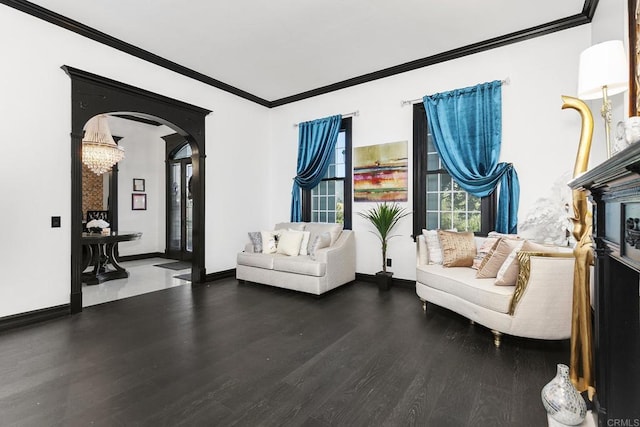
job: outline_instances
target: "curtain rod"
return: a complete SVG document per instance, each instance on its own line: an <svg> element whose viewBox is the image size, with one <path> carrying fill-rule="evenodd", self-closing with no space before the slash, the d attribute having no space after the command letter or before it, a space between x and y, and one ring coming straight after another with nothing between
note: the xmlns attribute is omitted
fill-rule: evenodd
<svg viewBox="0 0 640 427"><path fill-rule="evenodd" d="M415 98L417 99L407 100L402 100L401 103L401 107L403 107L407 105L412 105L416 103L424 101L423 100L423 98ZM508 77L500 81L504 85L509 85L510 83L510 78Z"/></svg>
<svg viewBox="0 0 640 427"><path fill-rule="evenodd" d="M342 118L351 117L355 117L359 116L359 110L355 110L355 111L348 113L341 114ZM297 123L293 124L293 127L298 127L299 125L300 124Z"/></svg>

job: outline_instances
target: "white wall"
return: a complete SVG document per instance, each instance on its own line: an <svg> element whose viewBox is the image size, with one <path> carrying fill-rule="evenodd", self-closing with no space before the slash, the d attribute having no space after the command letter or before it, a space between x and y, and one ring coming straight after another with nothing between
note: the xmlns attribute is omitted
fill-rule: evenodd
<svg viewBox="0 0 640 427"><path fill-rule="evenodd" d="M535 207L536 200L547 195L556 180L565 173L573 170L580 130L580 119L578 113L562 110L561 94L576 95L579 53L590 44L590 27L586 25L560 32L361 85L281 107L272 111L273 153L270 161L275 165L273 185L270 190L273 201L271 223L287 219L289 214L291 179L295 174L297 133L292 123L359 110L360 116L353 119L353 147L408 140L412 159L412 106L401 107L401 100L420 98L424 95L464 87L491 80L509 78L511 82L503 88L503 140L501 161L513 163L519 175L521 187L520 218ZM397 231L403 236L391 240L389 255L393 260L394 277L415 280L415 245L410 237L412 233L412 219L405 219ZM353 221L357 245L357 273L372 274L379 270L379 245L362 218L354 214ZM354 210L359 211L371 206L365 203L354 203ZM408 210L413 210L411 199L412 187L410 178Z"/></svg>
<svg viewBox="0 0 640 427"><path fill-rule="evenodd" d="M0 184L3 196L0 217L0 232L3 240L0 257L3 276L0 282L0 317L69 303L70 287L70 236L71 186L70 176L71 80L60 67L65 64L214 111L206 119L207 168L206 173L206 241L205 268L210 272L234 268L236 250L244 245L247 228L267 223L269 196L256 184L256 176L270 188L270 165L263 160L268 157L269 111L263 107L94 42L4 5L0 5L0 35L4 64L0 72L0 115L3 127L3 154L0 158ZM61 215L62 228L50 228L50 216Z"/></svg>
<svg viewBox="0 0 640 427"><path fill-rule="evenodd" d="M628 52L629 41L628 36L627 2L612 0L603 0L598 3L598 8L591 25L592 29L590 45L612 40L623 40ZM604 132L604 123L599 113L602 103L601 99L586 101L594 115L594 132L593 147L598 148L602 151L602 155L606 158L606 151L603 146L606 146ZM611 97L612 109L612 143L614 140L616 123L629 116L629 91Z"/></svg>
<svg viewBox="0 0 640 427"><path fill-rule="evenodd" d="M143 233L140 240L119 243L119 255L132 255L154 253L164 253L166 244L166 190L165 142L161 137L159 127L126 120L109 119L112 133L123 138L117 143L125 149L125 157L118 165L118 225L119 231L138 231ZM147 202L147 210L132 210L133 178L144 179Z"/></svg>

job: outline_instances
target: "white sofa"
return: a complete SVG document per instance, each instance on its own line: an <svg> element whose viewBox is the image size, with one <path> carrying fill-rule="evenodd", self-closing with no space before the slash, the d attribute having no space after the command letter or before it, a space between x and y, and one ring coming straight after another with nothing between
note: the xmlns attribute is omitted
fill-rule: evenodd
<svg viewBox="0 0 640 427"><path fill-rule="evenodd" d="M343 230L341 224L303 223L280 223L276 225L275 230L285 230L289 229L310 231L309 250L313 244L315 237L328 232L332 234L330 246L316 250L314 254L291 256L280 253L255 253L253 243L246 244L244 251L237 254L236 278L241 282L246 281L304 292L316 295L320 295L330 290L355 280L355 238L352 230Z"/></svg>
<svg viewBox="0 0 640 427"><path fill-rule="evenodd" d="M565 250L555 254L543 254L535 252L518 252L520 270L516 286L498 286L494 284L495 278L476 278L476 270L470 267L444 267L438 264L428 264L427 247L424 234L417 238L417 260L416 292L423 304L423 310L427 310L427 302L446 308L490 329L494 336L494 345L500 347L502 333L523 337L556 340L569 338L571 333L572 294L573 284L574 258L571 251ZM482 238L476 238L478 248L482 243Z"/></svg>

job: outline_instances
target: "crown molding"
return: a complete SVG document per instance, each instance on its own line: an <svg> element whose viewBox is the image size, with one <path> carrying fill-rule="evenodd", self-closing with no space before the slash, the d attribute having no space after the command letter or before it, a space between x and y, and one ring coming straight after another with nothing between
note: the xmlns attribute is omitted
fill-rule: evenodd
<svg viewBox="0 0 640 427"><path fill-rule="evenodd" d="M240 97L264 106L269 107L271 102L218 80L181 65L104 33L81 23L25 0L0 0L1 3L45 21L121 51L177 73L217 88Z"/></svg>
<svg viewBox="0 0 640 427"><path fill-rule="evenodd" d="M361 84L407 72L489 50L534 38L586 24L593 18L581 13L569 17L483 41L420 59L342 81L287 97L271 101L272 108ZM587 3L597 3L598 0L587 0ZM595 5L591 11L595 13Z"/></svg>
<svg viewBox="0 0 640 427"><path fill-rule="evenodd" d="M293 95L270 101L257 96L142 49L59 14L24 0L0 0L0 3L93 40L198 81L266 107L273 108L354 86L425 67L534 38L590 23L595 13L599 0L586 0L581 13L544 24L483 41L427 57L394 66Z"/></svg>

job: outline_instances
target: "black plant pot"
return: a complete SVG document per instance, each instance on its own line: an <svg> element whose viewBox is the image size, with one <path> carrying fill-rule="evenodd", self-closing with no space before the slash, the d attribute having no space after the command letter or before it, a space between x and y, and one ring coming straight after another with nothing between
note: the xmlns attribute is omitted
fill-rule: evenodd
<svg viewBox="0 0 640 427"><path fill-rule="evenodd" d="M390 272L378 271L375 276L377 285L379 290L382 291L388 291L390 288L392 284L392 278L393 274L394 273Z"/></svg>

